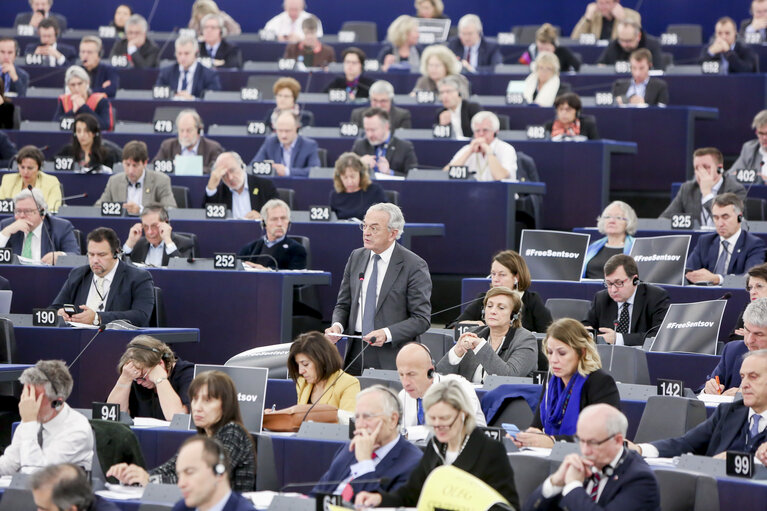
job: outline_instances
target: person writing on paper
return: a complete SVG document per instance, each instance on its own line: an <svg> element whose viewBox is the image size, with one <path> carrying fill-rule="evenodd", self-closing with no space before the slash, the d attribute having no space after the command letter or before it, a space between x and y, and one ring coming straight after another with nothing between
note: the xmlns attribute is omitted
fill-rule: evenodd
<svg viewBox="0 0 767 511"><path fill-rule="evenodd" d="M443 465L451 465L477 477L500 494L513 509L519 509L519 501L514 482L514 475L503 444L488 437L476 427L473 407L461 384L455 381L442 381L431 386L423 398L427 424L434 432L421 460L411 474L406 484L393 492L359 492L354 500L357 507L415 507L426 480L434 469Z"/></svg>
<svg viewBox="0 0 767 511"><path fill-rule="evenodd" d="M141 222L134 224L131 228L127 239L123 246L123 253L130 258L131 263L140 263L155 267L167 266L171 257L189 257L194 255L194 243L190 238L173 233L167 210L161 206L147 206L141 213Z"/></svg>
<svg viewBox="0 0 767 511"><path fill-rule="evenodd" d="M506 142L499 139L497 135L500 129L500 121L494 113L487 111L481 111L474 115L471 121L471 125L474 137L470 144L466 145L458 151L444 168L447 172L451 166L467 166L470 173L475 175L478 181L498 181L506 179L516 181L517 165L517 156L514 147Z"/></svg>
<svg viewBox="0 0 767 511"><path fill-rule="evenodd" d="M521 322L523 328L532 332L545 332L552 321L552 315L545 306L539 294L529 289L532 281L526 262L520 254L512 250L505 250L495 254L492 259L489 276L491 289L495 287L504 286L519 292L522 297L522 309ZM482 315L484 298L487 292L482 292L473 300L455 320L449 324L447 328L453 328L458 323L469 323L481 326L485 325Z"/></svg>
<svg viewBox="0 0 767 511"><path fill-rule="evenodd" d="M711 215L716 229L716 233L704 234L698 238L695 248L689 256L685 267L691 269L685 276L691 283L710 283L716 285L723 285L725 275L743 275L750 268L765 261L765 244L762 239L741 228L743 216L743 201L733 193L725 193L714 197Z"/></svg>
<svg viewBox="0 0 767 511"><path fill-rule="evenodd" d="M232 212L232 218L238 219L261 220L261 215L259 211L269 200L279 198L272 180L246 173L246 166L239 154L235 152L223 152L216 158L205 189L204 204L225 204Z"/></svg>
<svg viewBox="0 0 767 511"><path fill-rule="evenodd" d="M188 413L189 405L188 390L194 375L194 364L178 358L166 344L153 337L146 335L139 335L130 341L117 366L119 377L108 397L107 402L120 404L121 411L126 411L133 417L149 417L169 421L177 414Z"/></svg>
<svg viewBox="0 0 767 511"><path fill-rule="evenodd" d="M428 347L424 344L414 342L405 345L398 354L396 361L399 378L403 388L397 395L402 406L402 425L406 428L413 426L425 426L425 409L423 403L424 396L432 385L444 381L456 381L462 386L471 403L477 425L482 427L486 426L486 420L473 386L462 376L455 374L441 374L436 372L435 365Z"/></svg>
<svg viewBox="0 0 767 511"><path fill-rule="evenodd" d="M244 265L262 270L296 270L307 269L307 253L303 244L286 236L290 225L290 209L286 202L279 199L270 199L262 208L260 213L264 235L260 238L244 246L238 253L238 257L243 260Z"/></svg>
<svg viewBox="0 0 767 511"><path fill-rule="evenodd" d="M544 346L549 363L549 371L531 427L517 435L513 442L519 447L540 447L551 448L557 440L572 441L575 434L579 415L586 406L597 403L604 403L620 408L620 397L614 378L601 369L602 363L590 334L580 322L570 318L563 318L554 322L547 331Z"/></svg>
<svg viewBox="0 0 767 511"><path fill-rule="evenodd" d="M767 349L767 298L760 298L753 301L746 307L742 317L744 325L744 340L733 341L726 344L718 364L714 370L706 379L702 392L706 394L719 394L729 396L733 396L740 391L741 380L740 371L740 364L745 354L753 351Z"/></svg>
<svg viewBox="0 0 767 511"><path fill-rule="evenodd" d="M202 156L203 174L209 174L216 159L223 151L221 144L209 138L204 136L204 123L197 111L193 109L185 109L177 114L175 123L178 133L177 137L164 140L152 161L153 163L159 160L173 160L178 156Z"/></svg>
<svg viewBox="0 0 767 511"><path fill-rule="evenodd" d="M18 173L5 173L0 184L0 199L10 199L23 190L31 186L41 191L45 201L50 206L53 213L57 212L62 203L62 195L60 182L55 176L42 172L44 156L41 150L31 144L21 148L14 157L18 168Z"/></svg>
<svg viewBox="0 0 767 511"><path fill-rule="evenodd" d="M244 426L238 401L238 393L234 383L228 375L220 371L206 371L197 375L188 387L188 395L190 402L191 417L198 434L217 440L223 445L231 462L232 489L239 492L253 491L255 486L256 464L254 442L249 432ZM178 480L176 469L177 454L161 465L148 472L137 465L122 463L111 466L105 475L116 477L122 484L146 486L150 481L166 484L175 484Z"/></svg>
<svg viewBox="0 0 767 511"><path fill-rule="evenodd" d="M456 343L437 364L437 369L443 373L459 374L473 383L482 383L487 375L514 376L524 377L536 369L538 364L538 344L533 334L521 326L521 316L522 302L519 293L504 286L490 288L484 299L484 315L487 326L481 327L476 331L469 331L462 334Z"/></svg>
<svg viewBox="0 0 767 511"><path fill-rule="evenodd" d="M749 295L750 302L763 298L767 298L767 263L755 266L749 269L746 279L746 290ZM745 329L743 318L744 311L741 311L737 319L734 327L728 338L728 342L744 339L747 332Z"/></svg>
<svg viewBox="0 0 767 511"><path fill-rule="evenodd" d="M30 473L48 465L65 462L72 462L90 471L94 449L94 434L86 417L72 409L65 401L72 392L73 380L64 362L60 360L40 360L35 365L24 370L18 380L23 386L18 408L21 422L14 431L11 443L0 457L0 475L11 475L17 472Z"/></svg>
<svg viewBox="0 0 767 511"><path fill-rule="evenodd" d="M742 382L740 389L743 398L732 402L719 404L715 411L703 422L679 437L638 444L628 443L629 448L638 451L642 456L650 458L670 458L687 453L721 459L725 459L727 451L754 453L759 449L760 458L764 461L767 422L767 349L750 351L745 354L739 369Z"/></svg>
<svg viewBox="0 0 767 511"><path fill-rule="evenodd" d="M638 218L633 208L623 201L613 201L604 210L598 218L597 228L599 232L606 235L590 244L586 252L583 277L593 279L602 279L604 275L604 264L614 255L621 254L630 254L637 228Z"/></svg>
<svg viewBox="0 0 767 511"><path fill-rule="evenodd" d="M360 385L358 379L343 371L343 360L333 343L319 331L313 331L299 335L291 345L288 357L288 375L296 384L297 404L328 404L346 412L354 413L356 400L356 396L360 390Z"/></svg>
<svg viewBox="0 0 767 511"><path fill-rule="evenodd" d="M69 254L76 255L80 254L79 246L75 237L73 225L66 219L49 215L47 205L39 189L23 190L13 197L14 206L13 217L0 221L0 247L10 247L14 254L33 261L38 261L44 264L55 264L55 260L60 256Z"/></svg>
<svg viewBox="0 0 767 511"><path fill-rule="evenodd" d="M624 447L628 424L627 417L617 409L607 404L594 404L583 409L578 419L576 439L580 447L580 454L568 454L557 470L551 475L527 498L523 511L532 511L568 509L588 510L617 509L624 511L660 510L660 493L657 481L652 470L640 456Z"/></svg>
<svg viewBox="0 0 767 511"><path fill-rule="evenodd" d="M56 156L73 158L76 164L80 166L82 170L88 173L97 173L112 174L115 164L122 161L122 152L119 146L102 138L101 131L98 120L93 116L87 113L75 115L72 142L61 148Z"/></svg>
<svg viewBox="0 0 767 511"><path fill-rule="evenodd" d="M355 429L352 441L340 447L320 482L312 489L311 494L326 493L341 495L345 502L353 502L355 493L363 491L392 491L402 486L422 457L422 451L400 434L398 430L402 412L396 397L390 389L381 385L373 385L357 394L354 419Z"/></svg>
<svg viewBox="0 0 767 511"><path fill-rule="evenodd" d="M389 175L406 176L409 171L418 165L417 158L413 144L407 140L401 139L393 135L390 126L389 114L381 108L370 107L363 114L363 125L365 137L356 140L352 147L351 151L360 156L362 161L372 173L379 173Z"/></svg>
<svg viewBox="0 0 767 511"><path fill-rule="evenodd" d="M378 184L371 181L368 169L362 158L353 152L346 152L341 155L336 162L333 176L334 190L330 193L329 204L339 220L353 218L363 218L368 208L377 203L387 202L383 188Z"/></svg>

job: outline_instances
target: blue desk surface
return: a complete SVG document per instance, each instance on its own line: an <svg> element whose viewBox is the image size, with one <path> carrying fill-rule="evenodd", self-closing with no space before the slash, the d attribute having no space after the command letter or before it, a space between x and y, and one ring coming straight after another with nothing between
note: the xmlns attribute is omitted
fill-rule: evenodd
<svg viewBox="0 0 767 511"><path fill-rule="evenodd" d="M19 377L23 371L32 366L29 364L0 364L0 381L16 381Z"/></svg>

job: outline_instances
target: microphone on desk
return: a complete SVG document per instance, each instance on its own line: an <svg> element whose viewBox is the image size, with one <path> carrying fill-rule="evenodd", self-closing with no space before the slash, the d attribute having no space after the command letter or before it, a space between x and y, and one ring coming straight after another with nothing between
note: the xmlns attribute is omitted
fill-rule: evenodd
<svg viewBox="0 0 767 511"><path fill-rule="evenodd" d="M242 256L238 256L239 259L244 260L242 259L263 258L267 258L273 262L275 266L274 270L279 270L279 266L277 260L272 255L268 254L252 254L254 255Z"/></svg>
<svg viewBox="0 0 767 511"><path fill-rule="evenodd" d="M300 483L289 483L281 487L279 491L282 492L287 489L291 488L312 486L313 487L319 484L326 485L337 486L342 483L346 482L346 479L342 480L332 481L316 481ZM361 483L380 483L381 486L387 486L392 479L388 477L381 477L377 478L359 479L354 479L348 482Z"/></svg>
<svg viewBox="0 0 767 511"><path fill-rule="evenodd" d="M45 208L40 207L39 212L42 218L41 222L43 231L46 233L49 243L50 241L52 255L51 266L55 266L55 256L56 248L54 243L50 231L47 226L45 222L45 216L48 214ZM33 194L33 198L34 200L33 188L31 185L27 185L27 189ZM41 260L44 255L42 252L42 242L41 245ZM35 200L36 206L37 204Z"/></svg>
<svg viewBox="0 0 767 511"><path fill-rule="evenodd" d="M440 314L471 303L475 302L479 300L484 300L485 296L483 295L474 299L451 306L436 312L431 313L432 317L436 316Z"/></svg>
<svg viewBox="0 0 767 511"><path fill-rule="evenodd" d="M195 262L195 253L194 248L195 250L194 242L191 247L191 254L188 256L187 261L190 264Z"/></svg>
<svg viewBox="0 0 767 511"><path fill-rule="evenodd" d="M87 192L81 193L69 196L65 196L60 199L56 202L55 202L53 206L49 206L50 211L58 211L58 206L64 205L67 200L75 199L84 198L88 196Z"/></svg>
<svg viewBox="0 0 767 511"><path fill-rule="evenodd" d="M94 336L90 340L86 345L78 354L75 358L66 368L71 369L72 367L88 348L98 335L106 329L106 323L102 323L98 328L98 330Z"/></svg>

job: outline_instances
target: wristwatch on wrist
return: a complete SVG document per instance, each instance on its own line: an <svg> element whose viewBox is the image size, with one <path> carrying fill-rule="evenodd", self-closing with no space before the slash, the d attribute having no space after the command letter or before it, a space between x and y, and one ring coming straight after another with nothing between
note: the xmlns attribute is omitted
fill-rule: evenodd
<svg viewBox="0 0 767 511"><path fill-rule="evenodd" d="M99 326L100 324L100 319L98 313L96 313L94 317L93 323L91 323L95 326Z"/></svg>

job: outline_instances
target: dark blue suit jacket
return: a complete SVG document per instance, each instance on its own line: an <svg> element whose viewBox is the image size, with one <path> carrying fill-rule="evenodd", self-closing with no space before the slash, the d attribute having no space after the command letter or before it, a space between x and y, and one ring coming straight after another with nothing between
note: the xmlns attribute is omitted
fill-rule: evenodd
<svg viewBox="0 0 767 511"><path fill-rule="evenodd" d="M247 261L263 265L269 268L288 270L306 269L307 263L307 254L303 245L288 237L279 243L268 248L265 243L264 236L244 246L237 255ZM253 257L257 255L264 255L266 254L272 256L277 262L279 268L274 268L274 262L268 257Z"/></svg>
<svg viewBox="0 0 767 511"><path fill-rule="evenodd" d="M318 155L318 146L317 142L310 138L299 135L297 139L291 155L290 170L290 176L308 176L311 167L321 167ZM277 136L273 134L266 138L263 144L258 151L251 162L260 162L266 160L272 160L276 163L283 164L282 147Z"/></svg>
<svg viewBox="0 0 767 511"><path fill-rule="evenodd" d="M573 511L579 511L605 509L609 508L624 511L649 511L660 510L660 493L657 481L651 469L638 453L628 452L624 461L614 468L614 476L609 478L597 502L593 502L583 487L574 489L565 496L558 495L550 499L543 498L540 486L529 496L522 509L526 511L537 510L552 510L567 509Z"/></svg>
<svg viewBox="0 0 767 511"><path fill-rule="evenodd" d="M732 403L720 404L713 414L705 421L689 431L681 437L651 442L659 451L660 457L674 457L688 452L698 455L713 456L722 452L730 450L754 453L759 445L767 439L767 429L747 442L746 436L748 429L748 408L741 399Z"/></svg>
<svg viewBox="0 0 767 511"><path fill-rule="evenodd" d="M56 49L65 57L65 62L62 66L68 66L74 63L77 58L78 54L74 47L57 41L56 45ZM34 54L37 47L41 45L38 41L27 45L24 50L24 55L29 54Z"/></svg>
<svg viewBox="0 0 767 511"><path fill-rule="evenodd" d="M494 66L503 62L503 57L498 44L490 42L486 38L482 37L478 51L477 67L481 67ZM464 56L465 48L458 37L454 37L448 41L448 48L457 56L462 60Z"/></svg>
<svg viewBox="0 0 767 511"><path fill-rule="evenodd" d="M4 132L0 131L0 164L6 165L14 156L16 154L17 150L16 146Z"/></svg>
<svg viewBox="0 0 767 511"><path fill-rule="evenodd" d="M41 233L41 256L53 251L61 251L71 254L79 254L80 252L74 233L72 223L65 219L47 215L44 220L43 232L47 228L53 241L54 247L51 247L51 242L48 236L45 232ZM17 232L10 236L7 246L11 248L14 254L20 255L22 251L24 242L24 232ZM0 231L15 221L15 218L11 217L0 222Z"/></svg>
<svg viewBox="0 0 767 511"><path fill-rule="evenodd" d="M727 274L743 275L752 267L764 263L766 246L763 240L743 230L736 243L735 247L730 247L731 253ZM700 236L693 252L688 256L687 267L691 269L700 269L704 268L714 272L718 256L720 244L720 237L716 232Z"/></svg>
<svg viewBox="0 0 767 511"><path fill-rule="evenodd" d="M233 491L223 508L223 511L255 511L255 508L250 500ZM173 506L172 511L192 511L197 508L191 508L186 506L184 500L182 499Z"/></svg>
<svg viewBox="0 0 767 511"><path fill-rule="evenodd" d="M421 450L401 436L391 451L376 465L374 472L366 474L359 479L368 480L382 478L388 479L380 482L357 483L351 482L355 495L362 491L376 492L383 491L389 492L398 488L406 483L412 471L420 461L423 454ZM328 470L323 476L320 483L313 488L311 494L322 493L333 493L340 482L349 477L351 465L357 462L354 452L349 451L349 443L342 446L336 453Z"/></svg>
<svg viewBox="0 0 767 511"><path fill-rule="evenodd" d="M208 69L198 62L195 72L192 78L193 79L191 92L193 96L201 98L206 90L221 90L221 86L219 77L216 71ZM180 74L178 63L161 69L156 82L155 86L169 86L172 92L178 89Z"/></svg>
<svg viewBox="0 0 767 511"><path fill-rule="evenodd" d="M119 261L109 292L105 308L99 315L103 324L120 319L129 321L136 326L148 326L150 317L154 307L154 295L152 275L147 271ZM86 265L72 270L59 293L50 306L59 310L64 304L73 304L78 306L86 303L93 276L90 266Z"/></svg>
<svg viewBox="0 0 767 511"><path fill-rule="evenodd" d="M11 81L9 91L16 93L18 97L25 97L29 83L30 78L28 73L20 67L16 67L16 71L19 79L15 82Z"/></svg>
<svg viewBox="0 0 767 511"><path fill-rule="evenodd" d="M718 376L720 380L720 384L724 385L725 389L741 386L741 378L739 373L743 355L749 351L743 340L728 342L725 346L721 356L720 361L712 373L706 377L706 381L714 378ZM700 387L699 391L704 387Z"/></svg>
<svg viewBox="0 0 767 511"><path fill-rule="evenodd" d="M120 78L116 69L102 62L91 72L89 74L91 78L91 90L94 92L104 92L109 98L114 98L120 83ZM107 81L111 82L109 86L103 88L102 85Z"/></svg>

